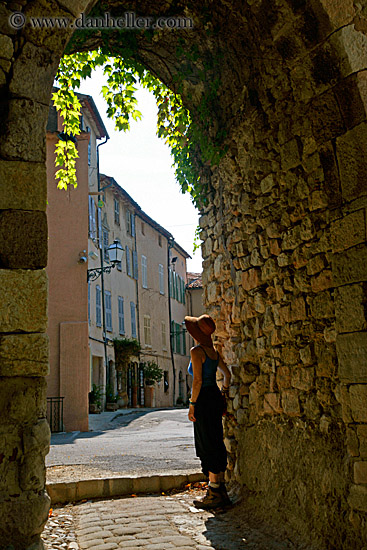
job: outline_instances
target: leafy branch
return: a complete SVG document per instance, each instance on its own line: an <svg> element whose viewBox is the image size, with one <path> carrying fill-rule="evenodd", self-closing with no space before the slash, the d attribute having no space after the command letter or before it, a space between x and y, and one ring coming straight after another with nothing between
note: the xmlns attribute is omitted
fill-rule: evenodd
<svg viewBox="0 0 367 550"><path fill-rule="evenodd" d="M189 111L185 107L179 94L173 92L132 57L127 59L121 56L112 57L100 51L80 52L70 55L64 55L60 63L56 78L59 88L52 97L55 106L63 120L63 136L56 145L56 166L60 169L55 173L59 188L66 189L68 185L77 185L76 170L76 160L78 156L75 137L80 134L80 123L81 105L76 91L80 86L82 80L88 78L97 67L102 67L106 82L102 87L102 92L107 104L107 116L114 120L116 129L126 131L130 129L130 120L141 120L141 113L137 108L136 92L139 84L153 93L158 107L157 133L170 147L176 179L181 187L182 193L189 192L195 205L200 208L207 203L207 185L202 182L200 175L203 165L201 161L214 164L218 162L222 152L221 148L211 144L200 127L192 121ZM208 108L204 101L199 110L200 117L204 119L208 117Z"/></svg>

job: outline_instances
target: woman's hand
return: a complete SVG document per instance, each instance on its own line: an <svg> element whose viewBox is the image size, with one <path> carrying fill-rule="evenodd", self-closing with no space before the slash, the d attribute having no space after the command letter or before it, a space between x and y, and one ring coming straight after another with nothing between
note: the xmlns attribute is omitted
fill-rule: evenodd
<svg viewBox="0 0 367 550"><path fill-rule="evenodd" d="M196 421L195 414L194 416L195 409L194 405L190 405L189 408L188 417L190 421L194 422Z"/></svg>

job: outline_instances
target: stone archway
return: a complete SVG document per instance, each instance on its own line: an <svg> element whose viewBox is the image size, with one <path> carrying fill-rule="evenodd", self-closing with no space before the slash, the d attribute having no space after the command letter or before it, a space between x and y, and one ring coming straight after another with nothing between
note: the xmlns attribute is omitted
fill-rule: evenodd
<svg viewBox="0 0 367 550"><path fill-rule="evenodd" d="M295 0L193 3L146 2L104 2L106 11L136 11L146 15L183 13L194 18L195 32L164 33L149 43L140 37L134 54L170 87L177 87L177 74L185 75L181 90L184 101L210 138L223 130L226 152L219 165L205 170L211 189L209 204L202 216L205 298L208 309L218 321L217 335L233 373L229 419L226 424L226 443L230 454L229 477L249 490L245 504L267 519L284 522L293 531L323 547L352 547L366 535L367 491L367 454L366 289L366 173L367 30L365 5L348 0ZM49 436L45 416L45 375L47 371L46 311L47 283L44 272L47 253L45 143L45 127L53 77L70 33L64 30L13 30L6 24L10 12L20 8L28 15L76 15L91 8L96 2L23 2L1 5L0 72L2 125L0 139L0 279L1 297L0 328L1 456L0 549L12 544L16 550L41 547L39 536L47 516L49 502L45 493L44 461ZM83 47L99 46L101 39L97 32ZM119 38L111 32L110 47L117 51Z"/></svg>

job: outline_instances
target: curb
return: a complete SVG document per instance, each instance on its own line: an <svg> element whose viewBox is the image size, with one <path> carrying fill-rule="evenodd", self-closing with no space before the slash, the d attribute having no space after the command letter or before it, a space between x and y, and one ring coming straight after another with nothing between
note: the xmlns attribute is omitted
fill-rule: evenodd
<svg viewBox="0 0 367 550"><path fill-rule="evenodd" d="M110 498L135 494L158 493L181 488L188 484L200 481L204 481L207 479L202 472L177 475L157 475L142 477L121 477L102 479L94 479L82 480L74 482L51 482L46 485L46 489L51 499L51 504L63 504L87 499L102 498Z"/></svg>

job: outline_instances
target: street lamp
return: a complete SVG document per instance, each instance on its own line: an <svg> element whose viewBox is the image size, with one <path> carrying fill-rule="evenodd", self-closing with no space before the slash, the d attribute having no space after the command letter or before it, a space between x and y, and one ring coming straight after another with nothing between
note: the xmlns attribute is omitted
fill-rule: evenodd
<svg viewBox="0 0 367 550"><path fill-rule="evenodd" d="M109 257L110 265L104 267L88 269L87 272L87 281L93 281L97 279L102 273L110 273L112 268L116 267L117 264L121 262L123 254L123 248L118 240L114 240L114 242L107 248L107 252Z"/></svg>

